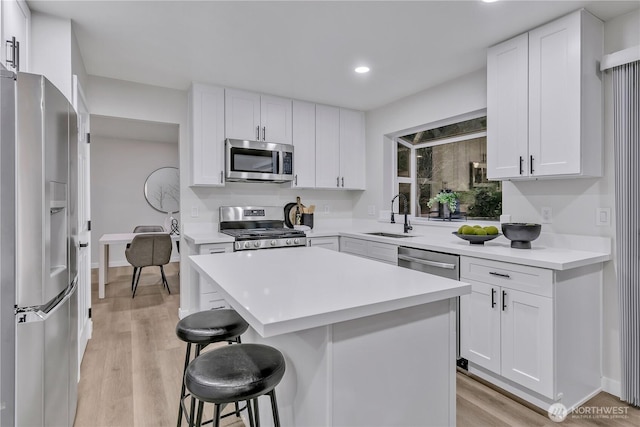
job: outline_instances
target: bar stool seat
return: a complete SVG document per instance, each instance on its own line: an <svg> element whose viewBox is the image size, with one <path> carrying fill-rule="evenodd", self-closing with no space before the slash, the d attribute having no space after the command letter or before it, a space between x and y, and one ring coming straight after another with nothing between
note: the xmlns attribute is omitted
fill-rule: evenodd
<svg viewBox="0 0 640 427"><path fill-rule="evenodd" d="M248 324L235 310L229 309L218 309L194 313L180 320L176 327L176 335L183 341L193 344L209 344L215 342L230 340L234 340L248 329Z"/></svg>
<svg viewBox="0 0 640 427"><path fill-rule="evenodd" d="M233 309L215 309L194 313L185 317L179 321L176 327L176 334L178 338L187 343L182 382L177 426L181 426L183 414L187 417L187 421L191 424L193 415L195 411L195 399L191 400L191 409L188 413L184 407L184 401L187 396L184 380L184 374L190 362L192 345L196 345L194 358L198 357L203 349L210 344L224 341L240 343L240 335L248 329L248 323ZM236 405L236 415L239 416L240 407Z"/></svg>
<svg viewBox="0 0 640 427"><path fill-rule="evenodd" d="M219 348L201 355L192 361L187 368L184 378L185 385L190 394L199 400L196 425L200 425L202 414L203 402L214 403L216 407L214 414L214 426L218 425L220 412L223 404L254 400L255 421L259 426L259 415L257 405L257 397L268 394L271 398L271 403L275 425L279 427L279 418L275 394L275 387L279 384L285 373L285 360L281 352L272 347L260 344L238 344ZM252 410L247 412L252 418ZM253 418L249 419L253 426Z"/></svg>

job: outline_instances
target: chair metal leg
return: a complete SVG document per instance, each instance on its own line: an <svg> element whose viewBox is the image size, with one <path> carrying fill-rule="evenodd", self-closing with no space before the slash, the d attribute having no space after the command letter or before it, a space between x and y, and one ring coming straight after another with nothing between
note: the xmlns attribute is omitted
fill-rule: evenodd
<svg viewBox="0 0 640 427"><path fill-rule="evenodd" d="M132 281L131 284L131 290L133 293L134 287L135 279L138 268L137 267L133 267Z"/></svg>
<svg viewBox="0 0 640 427"><path fill-rule="evenodd" d="M213 417L214 427L219 427L220 425L220 417L222 409L221 405L219 404L215 404Z"/></svg>
<svg viewBox="0 0 640 427"><path fill-rule="evenodd" d="M257 397L253 399L254 404L255 418L255 425L256 427L260 427L260 420L258 403L258 399Z"/></svg>
<svg viewBox="0 0 640 427"><path fill-rule="evenodd" d="M137 276L136 276L134 285L133 290L132 298L136 297L135 296L135 292L136 292L140 277L141 273L143 267L139 267L137 270Z"/></svg>
<svg viewBox="0 0 640 427"><path fill-rule="evenodd" d="M163 284L166 288L169 294L171 294L171 293L168 282L167 281L163 267L164 266L160 266L161 273L162 277Z"/></svg>
<svg viewBox="0 0 640 427"><path fill-rule="evenodd" d="M252 406L250 401L246 401L246 406L248 414L250 425L250 427L255 427L253 411L252 410Z"/></svg>
<svg viewBox="0 0 640 427"><path fill-rule="evenodd" d="M181 426L183 411L183 401L185 397L186 393L186 386L184 382L184 374L188 365L190 361L190 356L192 343L187 343L187 347L183 372L181 391L179 405L178 419L177 423L177 427ZM191 415L187 416L187 420L190 422Z"/></svg>
<svg viewBox="0 0 640 427"><path fill-rule="evenodd" d="M196 427L201 427L202 423L203 411L204 402L203 401L199 401L198 408L196 423ZM193 420L193 415L191 418L192 422Z"/></svg>
<svg viewBox="0 0 640 427"><path fill-rule="evenodd" d="M274 421L274 427L280 427L280 422L276 399L275 388L268 393L271 399L272 412Z"/></svg>
<svg viewBox="0 0 640 427"><path fill-rule="evenodd" d="M189 418L193 419L193 415L195 412L195 405L196 401L195 397L191 396L190 414ZM204 346L197 344L194 359L198 357L200 355L201 351L206 345Z"/></svg>

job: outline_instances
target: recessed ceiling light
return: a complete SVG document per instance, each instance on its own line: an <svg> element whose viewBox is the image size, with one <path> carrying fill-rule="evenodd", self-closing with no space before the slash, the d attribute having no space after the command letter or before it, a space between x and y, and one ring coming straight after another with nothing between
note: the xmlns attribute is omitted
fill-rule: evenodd
<svg viewBox="0 0 640 427"><path fill-rule="evenodd" d="M365 66L362 66L355 68L355 72L361 74L366 73L370 71L370 68Z"/></svg>
<svg viewBox="0 0 640 427"><path fill-rule="evenodd" d="M489 3L497 2L499 0L482 0L482 2Z"/></svg>

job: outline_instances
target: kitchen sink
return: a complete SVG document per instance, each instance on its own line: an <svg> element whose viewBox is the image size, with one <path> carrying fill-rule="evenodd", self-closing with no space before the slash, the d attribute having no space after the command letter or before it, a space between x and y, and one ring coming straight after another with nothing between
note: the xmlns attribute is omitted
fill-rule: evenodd
<svg viewBox="0 0 640 427"><path fill-rule="evenodd" d="M395 238L400 238L415 237L414 235L408 234L399 234L383 232L370 232L368 233L364 233L364 234L377 236Z"/></svg>

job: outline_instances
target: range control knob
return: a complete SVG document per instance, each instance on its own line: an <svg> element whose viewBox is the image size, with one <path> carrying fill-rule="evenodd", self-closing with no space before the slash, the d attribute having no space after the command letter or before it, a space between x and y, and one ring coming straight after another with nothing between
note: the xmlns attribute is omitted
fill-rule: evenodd
<svg viewBox="0 0 640 427"><path fill-rule="evenodd" d="M249 248L250 246L250 242L245 242L244 245L245 248Z"/></svg>
<svg viewBox="0 0 640 427"><path fill-rule="evenodd" d="M255 240L254 245L257 249L258 246L259 248L261 244L260 241L256 241Z"/></svg>
<svg viewBox="0 0 640 427"><path fill-rule="evenodd" d="M291 240L289 239L287 239L285 243L287 244L285 245L291 245Z"/></svg>
<svg viewBox="0 0 640 427"><path fill-rule="evenodd" d="M276 246L277 243L276 240L272 240L270 243L271 246Z"/></svg>
<svg viewBox="0 0 640 427"><path fill-rule="evenodd" d="M295 245L299 244L299 239L297 238L295 238L293 242L295 243L293 244L297 244Z"/></svg>

